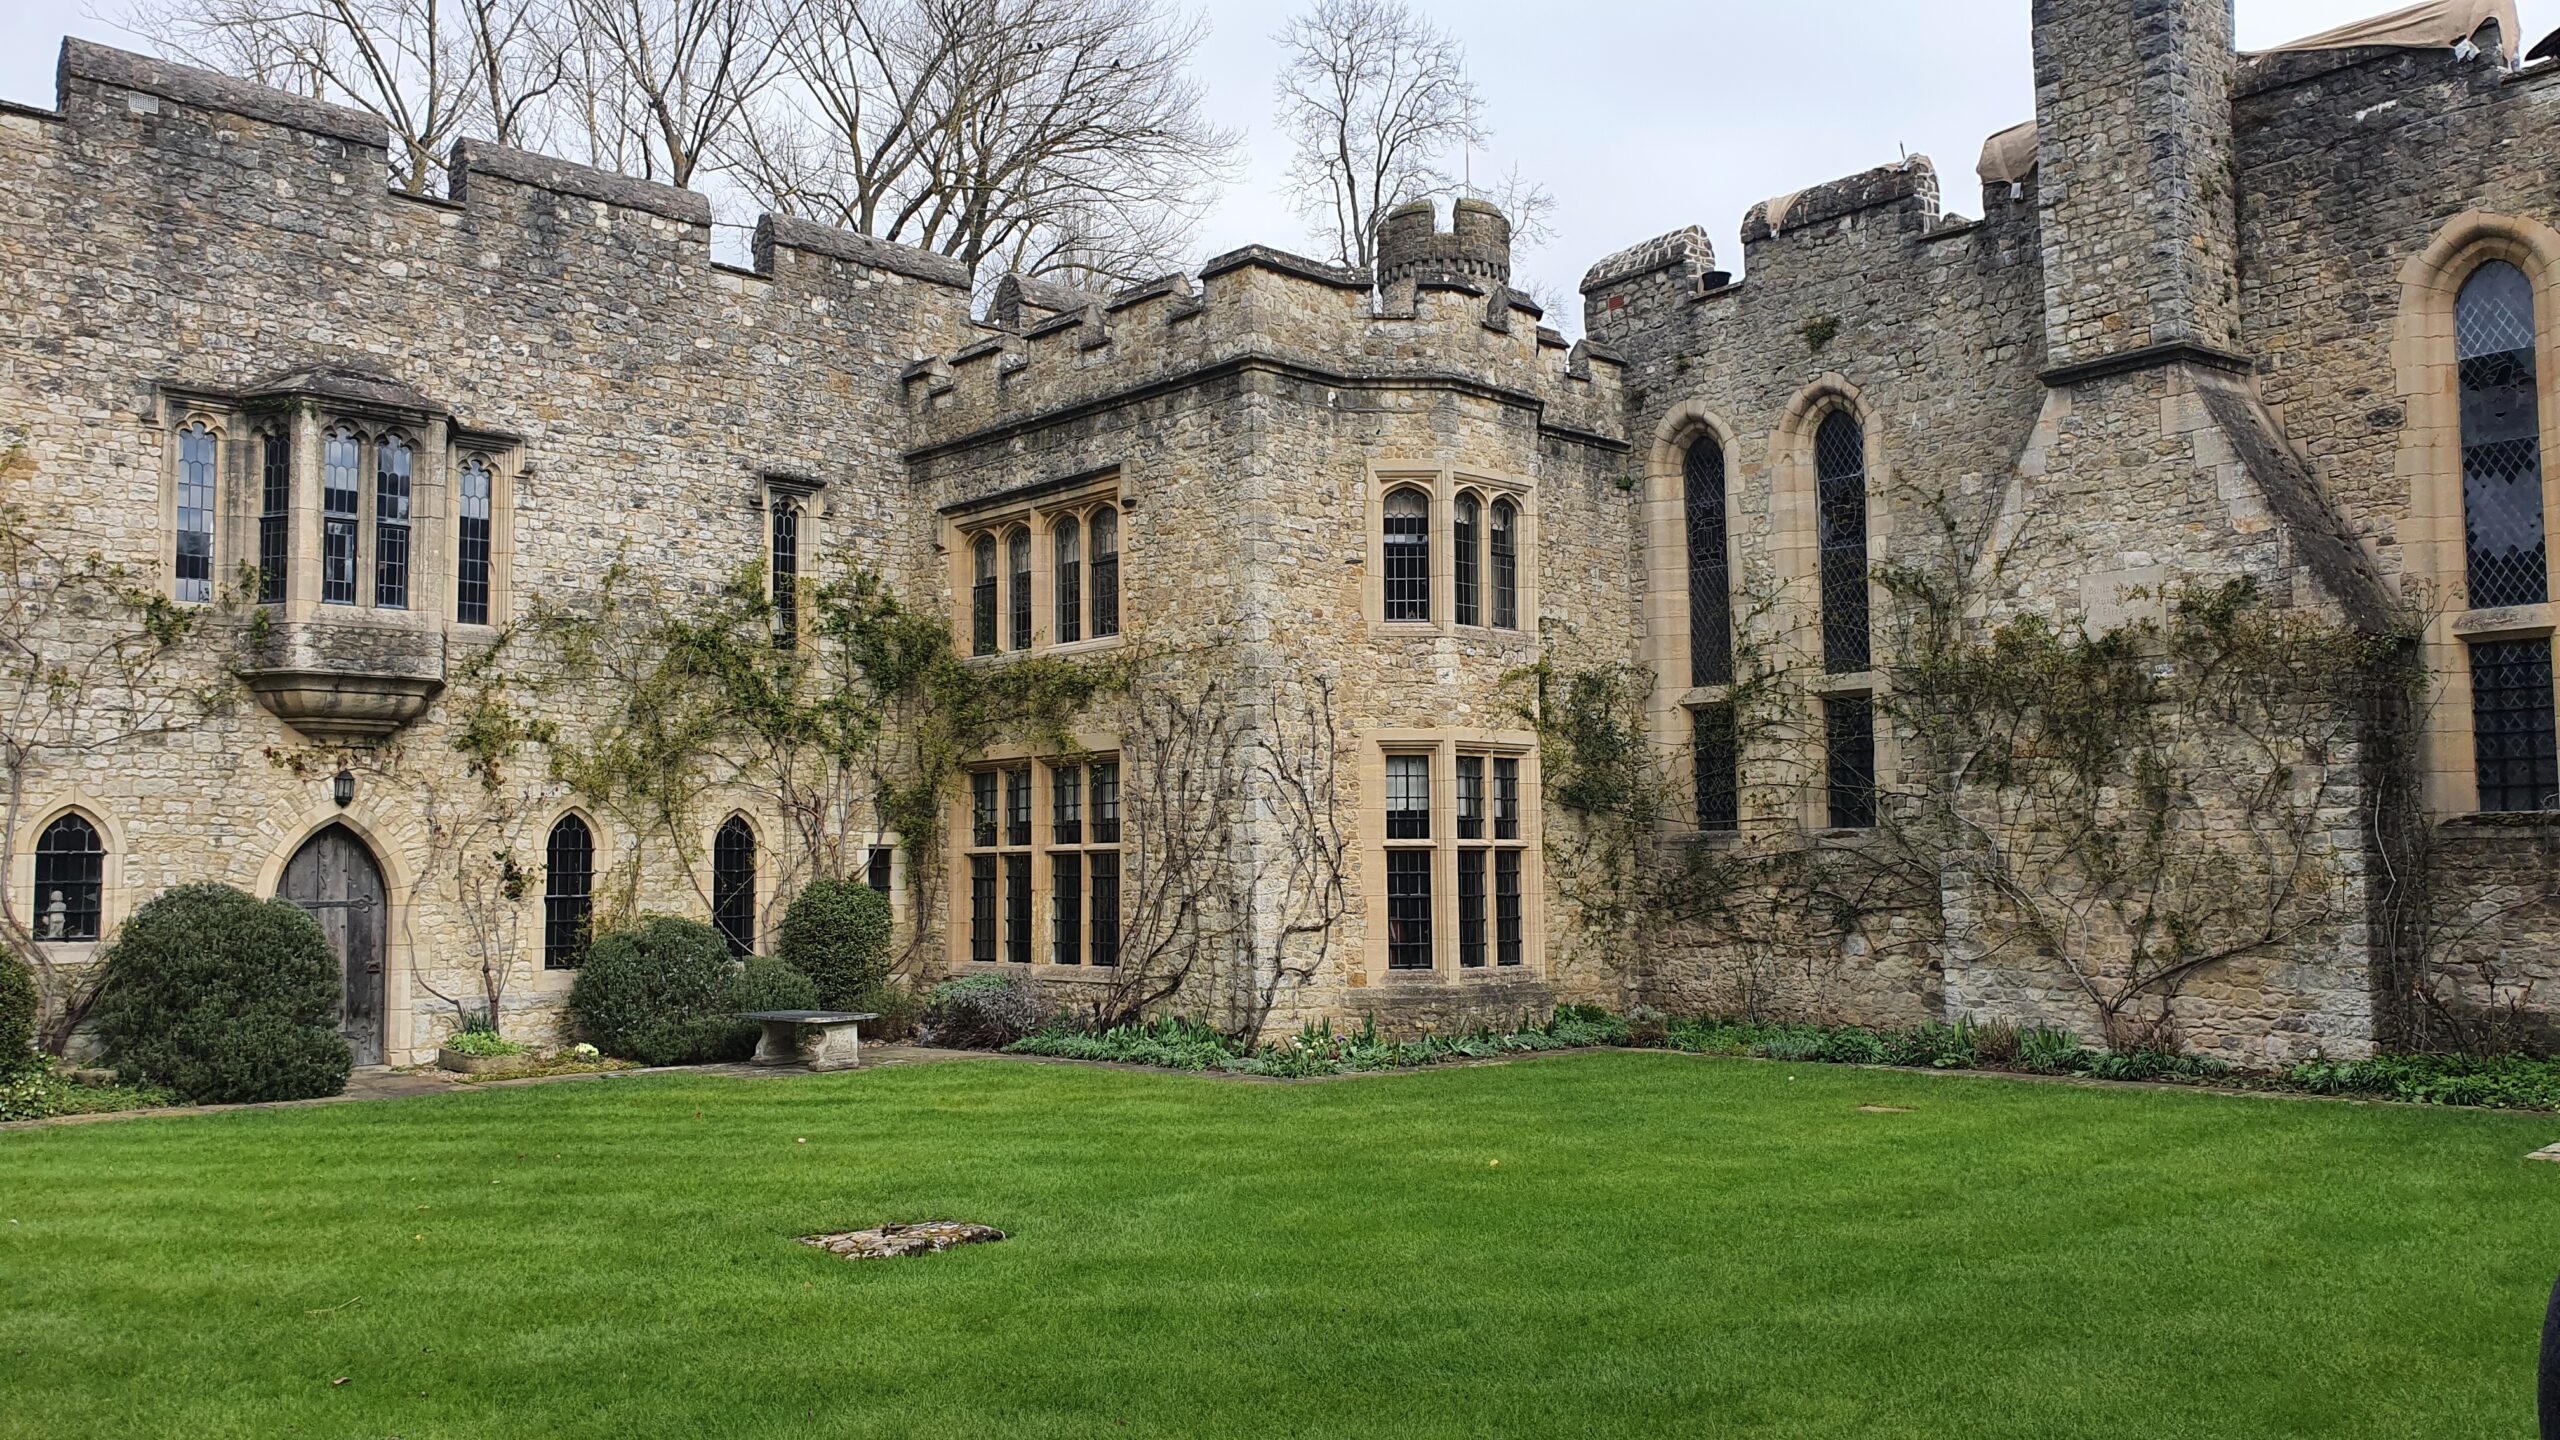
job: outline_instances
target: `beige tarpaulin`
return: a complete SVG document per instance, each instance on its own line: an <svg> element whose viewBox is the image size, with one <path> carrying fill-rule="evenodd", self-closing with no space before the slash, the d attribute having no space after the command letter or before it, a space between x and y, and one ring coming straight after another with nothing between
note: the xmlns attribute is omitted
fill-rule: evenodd
<svg viewBox="0 0 2560 1440"><path fill-rule="evenodd" d="M2475 36L2482 26L2493 21L2499 25L2500 43L2508 54L2515 54L2522 41L2515 0L2431 0L2275 47L2266 54L2373 46L2452 47Z"/></svg>
<svg viewBox="0 0 2560 1440"><path fill-rule="evenodd" d="M2035 171L2038 157L2038 127L2036 121L2028 121L1994 135L1985 142L1977 168L1978 177L1986 184L2018 184Z"/></svg>
<svg viewBox="0 0 2560 1440"><path fill-rule="evenodd" d="M1784 223L1794 205L1804 192L1799 190L1772 199L1766 202L1765 220L1773 236L1783 233Z"/></svg>

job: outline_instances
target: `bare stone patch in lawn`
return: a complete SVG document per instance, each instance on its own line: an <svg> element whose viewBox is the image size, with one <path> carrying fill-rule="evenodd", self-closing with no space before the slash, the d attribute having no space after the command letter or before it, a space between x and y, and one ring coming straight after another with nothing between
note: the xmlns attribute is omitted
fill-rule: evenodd
<svg viewBox="0 0 2560 1440"><path fill-rule="evenodd" d="M2560 1163L2560 1144L2556 1144L2527 1156L2529 1160Z"/></svg>
<svg viewBox="0 0 2560 1440"><path fill-rule="evenodd" d="M940 1221L908 1224L890 1224L867 1230L801 1237L799 1243L823 1249L842 1258L857 1260L899 1258L940 1252L964 1245L999 1242L1007 1238L1005 1232L983 1225L960 1222Z"/></svg>
<svg viewBox="0 0 2560 1440"><path fill-rule="evenodd" d="M1858 1106L1860 1114L1910 1114L1915 1112L1911 1107L1903 1107L1870 1104Z"/></svg>

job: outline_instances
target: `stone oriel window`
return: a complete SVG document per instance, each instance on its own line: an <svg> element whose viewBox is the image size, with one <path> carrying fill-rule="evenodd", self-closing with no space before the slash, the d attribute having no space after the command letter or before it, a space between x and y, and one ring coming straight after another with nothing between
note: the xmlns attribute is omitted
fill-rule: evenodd
<svg viewBox="0 0 2560 1440"><path fill-rule="evenodd" d="M2547 635L2524 640L2479 642L2469 646L2475 750L2480 811L2523 814L2560 807L2560 740L2555 739L2552 641Z"/></svg>
<svg viewBox="0 0 2560 1440"><path fill-rule="evenodd" d="M1692 687L1731 684L1733 672L1726 460L1723 448L1713 437L1702 437L1688 447L1684 459L1683 515L1686 550L1691 682Z"/></svg>
<svg viewBox="0 0 2560 1440"><path fill-rule="evenodd" d="M1427 623L1431 620L1430 501L1424 490L1404 486L1386 496L1383 525L1385 618L1389 623Z"/></svg>
<svg viewBox="0 0 2560 1440"><path fill-rule="evenodd" d="M715 924L727 941L733 955L746 956L755 950L757 897L756 842L754 832L743 816L732 815L716 834L713 850L712 910Z"/></svg>
<svg viewBox="0 0 2560 1440"><path fill-rule="evenodd" d="M456 589L456 620L460 624L483 625L490 624L494 477L492 467L485 457L471 456L459 470Z"/></svg>
<svg viewBox="0 0 2560 1440"><path fill-rule="evenodd" d="M591 932L595 840L587 824L573 813L557 820L547 839L545 857L544 920L544 964L547 969L574 969L583 957Z"/></svg>
<svg viewBox="0 0 2560 1440"><path fill-rule="evenodd" d="M1056 646L1091 645L1118 640L1122 629L1121 562L1122 512L1115 477L1062 494L983 503L951 519L946 541L961 558L954 586L967 592L961 640L972 655L1024 654Z"/></svg>
<svg viewBox="0 0 2560 1440"><path fill-rule="evenodd" d="M2545 602L2548 586L2533 287L2522 270L2500 259L2480 264L2463 286L2455 305L2469 608L2504 608Z"/></svg>
<svg viewBox="0 0 2560 1440"><path fill-rule="evenodd" d="M86 817L73 811L56 818L41 833L35 851L35 890L32 908L34 938L46 942L92 942L100 937L105 852L98 830Z"/></svg>
<svg viewBox="0 0 2560 1440"><path fill-rule="evenodd" d="M1870 828L1876 823L1877 805L1876 749L1873 700L1863 695L1836 695L1823 700L1827 823L1833 829Z"/></svg>
<svg viewBox="0 0 2560 1440"><path fill-rule="evenodd" d="M212 601L215 554L214 523L219 445L217 435L204 421L193 421L179 432L176 498L176 599L183 602L202 603Z"/></svg>
<svg viewBox="0 0 2560 1440"><path fill-rule="evenodd" d="M1397 739L1382 743L1382 824L1375 879L1383 905L1372 957L1392 972L1438 971L1461 974L1523 968L1532 955L1532 784L1526 740L1518 746Z"/></svg>
<svg viewBox="0 0 2560 1440"><path fill-rule="evenodd" d="M1866 443L1862 425L1845 410L1835 410L1823 420L1816 437L1817 518L1824 667L1830 674L1857 672L1870 669L1870 642Z"/></svg>
<svg viewBox="0 0 2560 1440"><path fill-rule="evenodd" d="M291 554L292 462L291 429L279 424L260 434L260 471L258 529L259 603L276 604L287 600Z"/></svg>

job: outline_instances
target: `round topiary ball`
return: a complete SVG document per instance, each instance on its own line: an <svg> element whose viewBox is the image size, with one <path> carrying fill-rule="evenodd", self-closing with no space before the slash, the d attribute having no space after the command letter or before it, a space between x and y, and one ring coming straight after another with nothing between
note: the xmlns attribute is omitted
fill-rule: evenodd
<svg viewBox="0 0 2560 1440"><path fill-rule="evenodd" d="M341 1092L351 1071L352 1054L339 1028L341 967L317 921L289 901L261 901L228 886L204 883L173 888L143 905L124 925L109 952L92 1020L106 1057L126 1083L165 1085L198 1104L315 1098Z"/></svg>
<svg viewBox="0 0 2560 1440"><path fill-rule="evenodd" d="M0 955L0 1076L33 1065L38 996L31 972L26 965L12 956Z"/></svg>
<svg viewBox="0 0 2560 1440"><path fill-rule="evenodd" d="M568 1000L568 1016L575 1033L608 1055L652 1065L690 1064L720 1058L734 1034L735 986L739 972L723 935L705 922L655 915L595 938L580 966Z"/></svg>
<svg viewBox="0 0 2560 1440"><path fill-rule="evenodd" d="M860 882L821 877L811 881L789 905L776 935L775 957L817 981L821 1005L849 1009L880 987L888 974L892 916L888 897Z"/></svg>

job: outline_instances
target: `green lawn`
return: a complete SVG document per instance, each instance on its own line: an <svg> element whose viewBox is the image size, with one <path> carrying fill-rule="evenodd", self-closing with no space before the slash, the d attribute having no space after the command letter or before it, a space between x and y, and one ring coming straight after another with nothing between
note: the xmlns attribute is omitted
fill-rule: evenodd
<svg viewBox="0 0 2560 1440"><path fill-rule="evenodd" d="M773 1081L655 1078L499 1090L379 1104L63 1127L0 1136L0 1434L13 1437L1344 1436L2526 1437L2541 1309L2560 1258L2560 1167L2522 1158L2560 1136L2560 1118L2085 1088L1625 1053L1287 1087L991 1061ZM854 1265L790 1242L801 1233L928 1217L987 1221L1013 1240L922 1260Z"/></svg>

